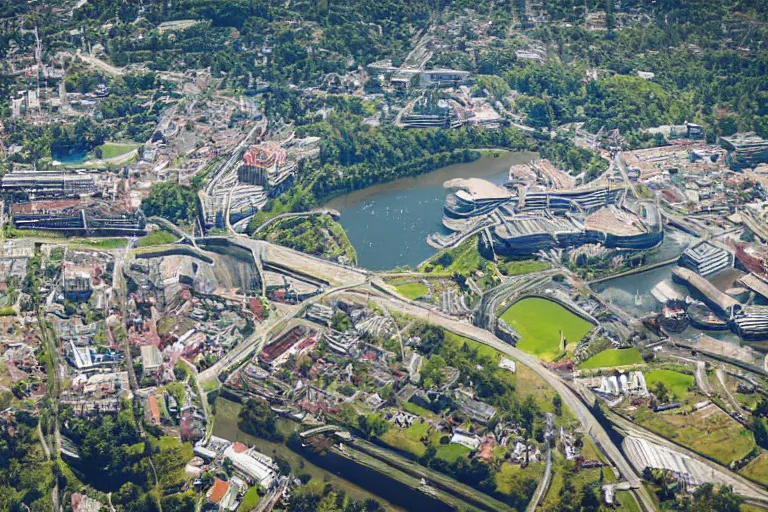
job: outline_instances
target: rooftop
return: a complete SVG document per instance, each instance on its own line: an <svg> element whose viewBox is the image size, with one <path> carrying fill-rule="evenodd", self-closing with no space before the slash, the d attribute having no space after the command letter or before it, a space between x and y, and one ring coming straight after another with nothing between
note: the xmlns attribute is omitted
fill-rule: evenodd
<svg viewBox="0 0 768 512"><path fill-rule="evenodd" d="M508 198L512 195L510 191L503 187L494 184L485 180L477 178L469 178L465 179L459 178L444 182L444 187L450 189L460 189L456 194L462 193L467 194L472 199Z"/></svg>

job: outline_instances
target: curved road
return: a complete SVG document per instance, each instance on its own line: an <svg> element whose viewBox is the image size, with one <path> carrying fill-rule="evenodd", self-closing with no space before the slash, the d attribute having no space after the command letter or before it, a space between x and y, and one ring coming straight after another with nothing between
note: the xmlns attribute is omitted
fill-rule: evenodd
<svg viewBox="0 0 768 512"><path fill-rule="evenodd" d="M395 309L401 313L426 319L430 323L437 325L495 349L504 354L514 358L529 368L549 384L562 398L564 402L574 413L582 425L586 433L595 440L622 475L633 487L645 510L652 511L656 509L653 502L645 489L639 476L586 406L560 378L542 366L538 359L504 342L491 333L481 328L446 317L422 306L411 303L394 296L380 297L371 294L370 299L385 307ZM384 287L379 286L378 289L388 293Z"/></svg>
<svg viewBox="0 0 768 512"><path fill-rule="evenodd" d="M336 210L322 208L324 209L313 210L306 212L293 212L280 214L265 221L254 230L253 234L258 233L273 223L286 218L308 217L327 214L336 217L337 217L341 214Z"/></svg>

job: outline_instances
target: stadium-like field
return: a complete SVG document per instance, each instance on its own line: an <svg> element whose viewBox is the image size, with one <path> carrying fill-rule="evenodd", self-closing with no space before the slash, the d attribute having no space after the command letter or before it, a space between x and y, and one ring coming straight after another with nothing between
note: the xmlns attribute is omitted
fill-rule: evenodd
<svg viewBox="0 0 768 512"><path fill-rule="evenodd" d="M538 297L530 297L516 302L501 315L502 319L522 336L516 346L524 351L537 356L543 360L550 361L562 352L560 345L560 332L562 331L567 343L577 342L581 339L593 328L592 324L571 312L556 302Z"/></svg>
<svg viewBox="0 0 768 512"><path fill-rule="evenodd" d="M420 297L424 295L429 291L426 285L421 282L412 282L406 284L400 285L396 287L399 293L407 298L412 300Z"/></svg>

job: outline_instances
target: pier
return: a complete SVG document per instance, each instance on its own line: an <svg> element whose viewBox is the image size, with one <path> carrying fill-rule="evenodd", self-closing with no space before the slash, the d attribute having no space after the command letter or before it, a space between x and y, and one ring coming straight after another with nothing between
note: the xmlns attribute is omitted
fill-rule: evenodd
<svg viewBox="0 0 768 512"><path fill-rule="evenodd" d="M689 269L681 267L675 267L672 272L674 277L690 286L700 293L705 298L705 302L711 307L715 308L721 313L727 315L733 307L739 304L737 300L720 291L712 284L707 280Z"/></svg>

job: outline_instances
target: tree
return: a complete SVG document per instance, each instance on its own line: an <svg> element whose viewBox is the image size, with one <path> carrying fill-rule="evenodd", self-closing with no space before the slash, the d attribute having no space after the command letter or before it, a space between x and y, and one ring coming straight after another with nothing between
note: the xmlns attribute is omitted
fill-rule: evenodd
<svg viewBox="0 0 768 512"><path fill-rule="evenodd" d="M352 322L350 318L347 314L342 311L337 311L332 318L332 327L339 331L345 331L351 329L353 326Z"/></svg>
<svg viewBox="0 0 768 512"><path fill-rule="evenodd" d="M445 377L443 371L447 364L444 358L439 353L431 356L423 366L421 371L422 379L422 387L429 388L436 385L439 386L444 381Z"/></svg>
<svg viewBox="0 0 768 512"><path fill-rule="evenodd" d="M654 385L653 392L656 398L660 404L664 404L669 402L670 398L669 391L665 384L660 381Z"/></svg>
<svg viewBox="0 0 768 512"><path fill-rule="evenodd" d="M276 416L266 401L259 399L253 398L248 400L240 412L238 418L238 426L244 431L253 435L270 440L283 441L283 436L277 431L276 424Z"/></svg>
<svg viewBox="0 0 768 512"><path fill-rule="evenodd" d="M358 415L358 426L365 436L366 438L370 439L381 436L388 431L390 427L389 423L380 416L376 414L366 416L364 415Z"/></svg>
<svg viewBox="0 0 768 512"><path fill-rule="evenodd" d="M700 485L693 495L693 502L691 506L688 510L691 512L708 512L712 511L723 512L739 512L743 499L734 493L730 486L722 486L715 494L713 484L708 483Z"/></svg>
<svg viewBox="0 0 768 512"><path fill-rule="evenodd" d="M561 416L562 414L562 399L558 393L556 393L553 398L553 404L556 417L557 416Z"/></svg>
<svg viewBox="0 0 768 512"><path fill-rule="evenodd" d="M755 417L752 424L755 441L759 446L763 448L768 449L768 429L766 428L765 421L761 418Z"/></svg>
<svg viewBox="0 0 768 512"><path fill-rule="evenodd" d="M141 208L145 215L162 217L174 223L183 222L190 222L195 219L198 213L198 205L196 191L192 188L183 186L172 182L166 182L153 184L148 197L142 201Z"/></svg>

